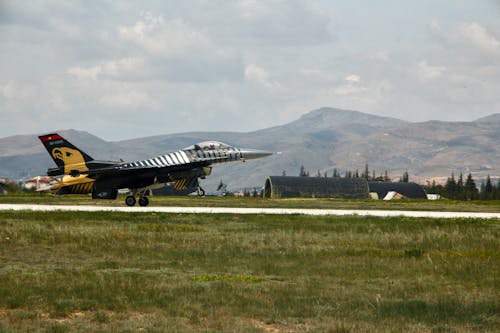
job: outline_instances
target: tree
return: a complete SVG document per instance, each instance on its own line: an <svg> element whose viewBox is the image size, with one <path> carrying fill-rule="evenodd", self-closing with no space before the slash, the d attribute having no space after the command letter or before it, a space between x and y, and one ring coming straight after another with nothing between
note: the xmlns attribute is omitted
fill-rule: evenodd
<svg viewBox="0 0 500 333"><path fill-rule="evenodd" d="M430 193L436 193L436 184L435 180L432 181L431 190L432 192Z"/></svg>
<svg viewBox="0 0 500 333"><path fill-rule="evenodd" d="M465 198L468 200L474 200L478 199L478 190L474 181L472 178L472 177L471 173L469 173L466 180L465 185Z"/></svg>
<svg viewBox="0 0 500 333"><path fill-rule="evenodd" d="M497 184L495 192L495 196L494 198L498 200L499 198L500 200L500 179L499 177Z"/></svg>
<svg viewBox="0 0 500 333"><path fill-rule="evenodd" d="M282 176L286 176L286 170L283 170L282 172Z"/></svg>
<svg viewBox="0 0 500 333"><path fill-rule="evenodd" d="M405 171L400 179L400 182L403 182L408 183L409 181L409 176L408 171Z"/></svg>
<svg viewBox="0 0 500 333"><path fill-rule="evenodd" d="M461 172L460 174L457 182L456 193L456 198L460 200L466 200L467 198L466 192L464 187L463 176Z"/></svg>
<svg viewBox="0 0 500 333"><path fill-rule="evenodd" d="M304 165L301 165L299 173L299 176L303 177L307 176Z"/></svg>
<svg viewBox="0 0 500 333"><path fill-rule="evenodd" d="M368 180L370 176L368 164L365 164L365 169L362 175L362 177L366 179L367 180Z"/></svg>
<svg viewBox="0 0 500 333"><path fill-rule="evenodd" d="M390 182L390 179L388 175L388 171L386 170L385 169L384 176L384 181L386 182Z"/></svg>
<svg viewBox="0 0 500 333"><path fill-rule="evenodd" d="M446 183L444 187L445 196L451 199L455 199L456 197L456 191L457 185L454 177L454 173L452 173L451 177L448 178Z"/></svg>
<svg viewBox="0 0 500 333"><path fill-rule="evenodd" d="M482 186L481 191L481 199L486 200L494 199L494 187L491 181L490 175L488 174L486 179L486 183L482 183L484 184L484 189Z"/></svg>
<svg viewBox="0 0 500 333"><path fill-rule="evenodd" d="M339 174L337 169L335 168L333 169L333 173L332 177L335 178L341 177L340 176L340 174Z"/></svg>

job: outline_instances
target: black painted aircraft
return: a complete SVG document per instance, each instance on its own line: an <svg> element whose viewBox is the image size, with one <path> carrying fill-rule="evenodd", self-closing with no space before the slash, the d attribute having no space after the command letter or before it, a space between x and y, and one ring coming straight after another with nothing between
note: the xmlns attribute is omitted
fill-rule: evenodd
<svg viewBox="0 0 500 333"><path fill-rule="evenodd" d="M190 188L196 188L199 195L204 195L204 191L199 185L198 178L203 179L212 172L212 164L235 161L243 161L268 156L272 154L266 151L233 147L223 143L214 141L202 142L186 148L149 159L131 162L101 161L95 160L87 154L70 143L57 133L38 136L41 141L57 165L57 168L48 168L47 175L56 177L57 182L48 188L55 194L81 194L92 193L92 199L116 199L119 189L128 188L133 194L126 197L125 202L128 206L134 206L138 195L139 206L147 206L149 202L147 196L152 189L160 188L173 181L174 188L178 190Z"/></svg>

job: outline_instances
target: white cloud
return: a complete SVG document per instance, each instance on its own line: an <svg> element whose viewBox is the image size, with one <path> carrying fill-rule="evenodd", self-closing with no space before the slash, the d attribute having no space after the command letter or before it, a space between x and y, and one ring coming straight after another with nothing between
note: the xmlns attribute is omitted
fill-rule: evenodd
<svg viewBox="0 0 500 333"><path fill-rule="evenodd" d="M10 81L3 86L2 85L1 91L3 96L7 99L11 99L15 98L16 94L16 88L14 87L14 83L11 81Z"/></svg>
<svg viewBox="0 0 500 333"><path fill-rule="evenodd" d="M376 61L383 62L390 62L390 60L391 60L389 56L386 52L382 51L378 51L370 57L372 58L370 59L378 60Z"/></svg>
<svg viewBox="0 0 500 333"><path fill-rule="evenodd" d="M360 76L353 74L349 75L345 78L345 82L346 81L350 83L359 83L361 78L360 77Z"/></svg>
<svg viewBox="0 0 500 333"><path fill-rule="evenodd" d="M500 55L500 42L492 35L486 30L486 28L475 22L462 24L458 30L462 38L469 42L473 46L484 52L489 54Z"/></svg>
<svg viewBox="0 0 500 333"><path fill-rule="evenodd" d="M31 105L32 101L38 100L40 92L34 84L28 83L24 83L13 81L11 80L4 85L0 87L1 96L3 97L4 107L2 108L0 105L0 113L3 109L11 113L19 113L26 110L25 109L26 106Z"/></svg>
<svg viewBox="0 0 500 333"><path fill-rule="evenodd" d="M335 95L348 95L364 93L367 89L360 84L361 78L359 75L353 74L349 74L351 75L346 76L344 80L346 81L346 83L338 87L337 87L333 90Z"/></svg>
<svg viewBox="0 0 500 333"><path fill-rule="evenodd" d="M242 0L237 2L233 6L225 4L227 15L223 16L221 24L238 28L232 29L222 28L218 30L224 38L228 38L236 42L242 42L246 45L260 45L264 44L271 45L310 45L327 43L332 41L334 37L330 28L331 18L326 10L307 1L288 0L284 1L264 1Z"/></svg>
<svg viewBox="0 0 500 333"><path fill-rule="evenodd" d="M427 63L427 60L423 60L419 63L418 68L418 73L420 78L425 81L432 80L436 79L440 77L445 73L446 69L446 67L442 66L432 66Z"/></svg>
<svg viewBox="0 0 500 333"><path fill-rule="evenodd" d="M89 68L79 67L73 67L69 68L66 72L71 75L75 76L76 78L80 80L84 80L89 79L96 80L98 76L102 71L102 69L100 65Z"/></svg>
<svg viewBox="0 0 500 333"><path fill-rule="evenodd" d="M337 95L347 95L358 94L362 93L366 91L366 88L358 86L347 84L348 85L343 85L338 87L334 89L334 93Z"/></svg>
<svg viewBox="0 0 500 333"><path fill-rule="evenodd" d="M137 108L146 105L150 99L147 93L142 92L131 91L109 95L106 95L100 98L100 103L107 106L123 108Z"/></svg>
<svg viewBox="0 0 500 333"><path fill-rule="evenodd" d="M119 47L127 50L133 56L127 57L133 59L142 59L129 64L135 69L142 66L140 77L152 79L160 79L171 82L198 82L233 80L241 80L243 71L242 61L238 51L231 47L215 43L206 29L192 24L180 17L166 19L161 15L156 16L146 12L135 24L128 26L118 26L117 33ZM108 73L112 72L112 66L108 63L105 69ZM126 64L117 64L120 70Z"/></svg>
<svg viewBox="0 0 500 333"><path fill-rule="evenodd" d="M254 64L251 64L246 66L245 71L245 79L256 82L268 88L273 88L280 87L280 84L278 82L274 81L269 78L269 74L265 69Z"/></svg>
<svg viewBox="0 0 500 333"><path fill-rule="evenodd" d="M55 95L54 93L54 95L50 97L50 104L53 109L57 111L61 111L65 110L68 106L62 95Z"/></svg>
<svg viewBox="0 0 500 333"><path fill-rule="evenodd" d="M438 21L439 20L433 19L429 25L428 27L429 27L430 32L434 34L435 35L440 35L442 32L441 27Z"/></svg>
<svg viewBox="0 0 500 333"><path fill-rule="evenodd" d="M306 79L312 80L318 83L323 83L333 82L337 80L338 80L338 76L333 73L327 70L313 69L307 68L299 71L300 74Z"/></svg>
<svg viewBox="0 0 500 333"><path fill-rule="evenodd" d="M437 20L434 20L430 23L429 28L430 32L447 47L460 54L478 54L500 56L500 42L497 37L486 29L484 26L476 22L469 22L461 24L449 29L443 29Z"/></svg>
<svg viewBox="0 0 500 333"><path fill-rule="evenodd" d="M140 76L145 73L145 62L143 58L123 58L114 60L105 61L95 66L87 68L83 67L72 67L67 69L67 73L74 76L80 80L85 80L87 79L96 80L103 77L106 78L127 78Z"/></svg>
<svg viewBox="0 0 500 333"><path fill-rule="evenodd" d="M126 41L132 42L148 53L167 56L173 56L186 54L198 50L214 48L210 39L204 32L197 29L182 19L178 18L171 20L166 20L161 16L154 16L150 13L144 13L142 19L138 21L132 26L119 26L118 31L119 37Z"/></svg>

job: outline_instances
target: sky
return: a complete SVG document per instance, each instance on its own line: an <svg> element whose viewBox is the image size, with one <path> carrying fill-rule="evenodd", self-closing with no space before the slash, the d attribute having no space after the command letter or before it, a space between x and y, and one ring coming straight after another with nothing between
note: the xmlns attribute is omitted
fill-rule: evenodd
<svg viewBox="0 0 500 333"><path fill-rule="evenodd" d="M118 140L146 136L194 131L252 131L287 123L314 109L328 107L348 109L412 121L442 120L451 121L469 121L500 111L500 0L435 0L407 1L393 0L365 1L294 0L118 1L63 0L29 1L0 0L0 137L22 134L39 134L69 128L87 131L107 140Z"/></svg>

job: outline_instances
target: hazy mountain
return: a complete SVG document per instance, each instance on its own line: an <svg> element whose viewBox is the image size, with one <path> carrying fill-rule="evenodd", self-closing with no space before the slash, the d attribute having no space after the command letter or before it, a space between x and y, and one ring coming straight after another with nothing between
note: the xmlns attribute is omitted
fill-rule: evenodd
<svg viewBox="0 0 500 333"><path fill-rule="evenodd" d="M500 113L496 113L491 115L477 119L476 122L485 122L500 123Z"/></svg>
<svg viewBox="0 0 500 333"><path fill-rule="evenodd" d="M326 171L330 177L335 167L343 174L346 169L363 171L366 164L379 175L387 170L390 176L397 178L407 169L412 179L422 180L428 177L447 177L453 172L473 173L474 177L484 177L488 174L496 176L500 174L500 113L469 122L453 122L431 121L419 123L411 123L394 118L382 117L354 111L326 108L322 108L308 113L291 123L248 133L224 132L199 132L172 134L133 139L116 142L108 142L88 133L72 130L59 132L70 141L84 150L95 159L130 160L140 159L179 149L200 141L216 140L239 146L275 151L280 153L264 159L239 163L215 165L212 176L203 181L203 186L210 190L221 180L232 188L262 186L267 175L281 175L284 170L287 175L298 175L301 164L314 176L319 169L322 174ZM53 163L35 135L0 138L0 177L19 179L44 173Z"/></svg>

